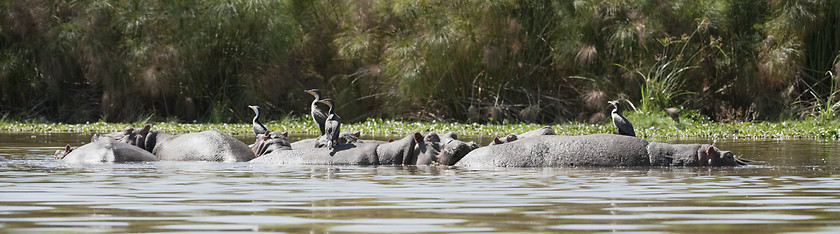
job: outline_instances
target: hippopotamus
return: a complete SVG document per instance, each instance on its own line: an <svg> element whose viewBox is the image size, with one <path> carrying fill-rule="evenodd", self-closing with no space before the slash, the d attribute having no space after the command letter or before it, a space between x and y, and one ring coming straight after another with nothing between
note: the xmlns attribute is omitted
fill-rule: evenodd
<svg viewBox="0 0 840 234"><path fill-rule="evenodd" d="M494 137L493 141L488 145L493 145L502 144L515 141L519 139L523 139L533 137L545 135L556 135L554 129L549 126L544 126L544 127L530 131L521 134L517 134L511 133L504 137Z"/></svg>
<svg viewBox="0 0 840 234"><path fill-rule="evenodd" d="M256 158L262 155L269 154L275 151L282 150L291 150L291 144L287 141L288 133L286 132L281 133L273 132L269 130L262 134L257 136L255 143L250 146L252 151L255 155Z"/></svg>
<svg viewBox="0 0 840 234"><path fill-rule="evenodd" d="M446 142L441 142L436 134L429 134L425 136L419 133L413 133L401 139L390 142L378 141L361 141L353 143L337 145L332 151L326 148L311 148L295 149L293 144L290 148L282 147L269 153L259 154L257 158L251 161L252 164L299 165L428 165L433 164L452 165L471 150L478 146L474 143L465 143L451 138ZM262 145L259 138L254 145Z"/></svg>
<svg viewBox="0 0 840 234"><path fill-rule="evenodd" d="M484 147L472 151L454 165L464 167L562 167L585 166L730 166L745 165L749 160L738 158L732 152L719 150L716 146L705 144L672 144L653 142L649 142L639 138L612 134L596 134L592 135L572 136L547 135L522 139L512 142Z"/></svg>
<svg viewBox="0 0 840 234"><path fill-rule="evenodd" d="M429 132L421 139L415 139L416 144L415 149L416 161L409 164L420 165L453 165L471 151L479 147L475 142L464 142L457 139L457 134L450 132L439 135L433 132Z"/></svg>
<svg viewBox="0 0 840 234"><path fill-rule="evenodd" d="M0 156L0 162L6 162L9 160L5 158L3 158L5 157Z"/></svg>
<svg viewBox="0 0 840 234"><path fill-rule="evenodd" d="M58 150L54 153L54 158L69 162L80 163L112 163L135 162L158 161L157 157L151 153L138 147L109 138L103 138L84 145L79 147L72 147L68 144L64 151Z"/></svg>
<svg viewBox="0 0 840 234"><path fill-rule="evenodd" d="M255 157L254 152L244 143L232 137L217 131L207 131L177 135L170 135L158 130L151 130L150 125L146 125L141 129L135 129L130 127L121 132L111 133L96 137L97 138L109 138L136 146L154 154L158 160L165 161L206 161L229 162L242 162L249 161Z"/></svg>
<svg viewBox="0 0 840 234"><path fill-rule="evenodd" d="M386 143L356 143L336 145L333 150L326 148L313 148L293 149L293 147L278 147L277 150L260 154L256 158L249 163L256 164L293 165L398 165L407 164L407 160L410 160L413 154L415 143L412 135L397 141ZM270 145L270 143L258 142L262 139L257 139L256 145Z"/></svg>

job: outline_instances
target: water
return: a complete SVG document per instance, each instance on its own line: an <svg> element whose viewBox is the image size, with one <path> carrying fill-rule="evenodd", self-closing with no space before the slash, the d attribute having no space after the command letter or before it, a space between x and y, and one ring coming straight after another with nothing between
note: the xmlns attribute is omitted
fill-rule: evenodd
<svg viewBox="0 0 840 234"><path fill-rule="evenodd" d="M636 168L544 168L471 170L462 168L381 166L377 167L315 166L291 167L253 166L246 163L162 162L131 164L68 164L52 160L52 153L66 144L78 145L88 139L87 135L65 134L40 135L2 133L0 137L0 155L12 161L0 165L0 232L206 232L210 231L247 232L483 232L487 231L524 232L816 232L840 233L840 169L839 144L835 141L799 140L718 140L718 147L758 161L757 165L734 168L640 167ZM691 140L668 140L672 142L710 142L703 139Z"/></svg>

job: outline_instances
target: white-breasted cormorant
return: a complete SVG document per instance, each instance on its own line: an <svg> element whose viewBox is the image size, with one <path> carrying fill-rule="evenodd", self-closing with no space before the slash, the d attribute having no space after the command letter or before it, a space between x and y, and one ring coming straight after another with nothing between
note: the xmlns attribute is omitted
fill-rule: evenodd
<svg viewBox="0 0 840 234"><path fill-rule="evenodd" d="M620 109L619 108L619 103L618 99L613 101L608 101L614 108L611 114L613 121L614 125L617 129L620 135L635 136L635 132L633 127L629 120L627 119L619 113Z"/></svg>
<svg viewBox="0 0 840 234"><path fill-rule="evenodd" d="M254 111L255 115L252 122L253 122L253 126L255 135L259 135L264 134L270 130L258 120L260 115L259 108L258 106L253 106L249 105L248 107Z"/></svg>

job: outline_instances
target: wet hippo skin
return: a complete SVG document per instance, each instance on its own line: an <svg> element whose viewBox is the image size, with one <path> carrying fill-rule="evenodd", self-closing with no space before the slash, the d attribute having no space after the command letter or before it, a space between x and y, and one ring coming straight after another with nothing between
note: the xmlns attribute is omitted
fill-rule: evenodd
<svg viewBox="0 0 840 234"><path fill-rule="evenodd" d="M672 144L649 142L639 138L612 134L595 134L593 135L571 136L547 135L527 138L508 143L483 147L472 151L465 156L455 165L465 167L562 167L585 166L705 166L732 166L745 164L744 160L739 159L728 151L720 151L716 147L705 144Z"/></svg>
<svg viewBox="0 0 840 234"><path fill-rule="evenodd" d="M206 131L194 133L175 135L168 134L158 130L151 130L150 126L148 125L140 129L128 128L121 132L112 133L99 136L94 136L94 138L109 138L126 143L131 144L150 152L156 156L158 160L165 161L205 161L228 162L242 162L249 161L255 157L254 152L244 143L232 137L217 131Z"/></svg>
<svg viewBox="0 0 840 234"><path fill-rule="evenodd" d="M58 150L55 154L55 159L63 160L67 162L82 163L115 163L132 162L159 161L153 154L138 147L108 138L104 138L84 145L76 148L72 148L68 145L64 151Z"/></svg>

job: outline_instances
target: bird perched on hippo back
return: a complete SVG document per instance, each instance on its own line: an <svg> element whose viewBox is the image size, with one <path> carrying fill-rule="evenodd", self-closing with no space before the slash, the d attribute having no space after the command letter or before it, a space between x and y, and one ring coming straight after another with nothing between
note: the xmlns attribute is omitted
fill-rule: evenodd
<svg viewBox="0 0 840 234"><path fill-rule="evenodd" d="M612 120L614 125L617 129L619 134L622 135L631 136L635 137L636 135L633 127L629 120L620 114L620 106L618 100L614 100L607 103L611 104L614 108L611 113Z"/></svg>
<svg viewBox="0 0 840 234"><path fill-rule="evenodd" d="M270 131L268 128L259 121L260 111L260 110L259 106L255 106L249 105L248 107L254 111L255 115L255 116L252 121L255 135L260 135Z"/></svg>
<svg viewBox="0 0 840 234"><path fill-rule="evenodd" d="M319 130L322 136L325 132L324 123L327 118L327 112L321 109L317 104L322 100L320 91L317 89L309 89L304 92L311 94L315 98L311 104L311 114L312 118Z"/></svg>
<svg viewBox="0 0 840 234"><path fill-rule="evenodd" d="M329 99L323 99L318 102L326 104L329 108L328 114L326 119L324 122L324 133L322 138L323 144L331 150L337 145L340 132L341 119L335 112L335 106L333 100ZM321 144L319 141L319 145Z"/></svg>

